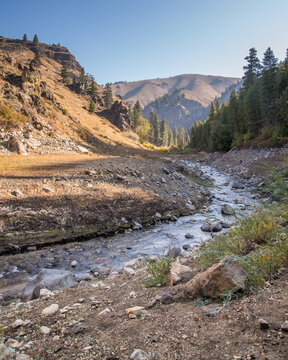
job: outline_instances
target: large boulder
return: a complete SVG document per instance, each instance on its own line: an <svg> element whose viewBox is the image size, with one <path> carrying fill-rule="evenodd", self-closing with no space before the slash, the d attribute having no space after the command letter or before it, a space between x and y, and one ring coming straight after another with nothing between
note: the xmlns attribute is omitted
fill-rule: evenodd
<svg viewBox="0 0 288 360"><path fill-rule="evenodd" d="M23 155L27 155L27 154L26 150L24 146L17 135L15 135L11 137L8 142L8 149L13 152L15 152L18 154Z"/></svg>
<svg viewBox="0 0 288 360"><path fill-rule="evenodd" d="M43 269L37 276L34 280L28 282L22 293L21 299L24 301L29 301L40 297L40 290L44 288L52 291L57 290L63 287L71 287L76 285L77 283L76 279L73 273L69 271L65 270L49 269Z"/></svg>
<svg viewBox="0 0 288 360"><path fill-rule="evenodd" d="M227 215L233 215L235 214L235 210L231 205L227 204L226 204L222 206L221 210L222 214Z"/></svg>
<svg viewBox="0 0 288 360"><path fill-rule="evenodd" d="M190 280L197 274L198 270L192 270L187 266L181 264L177 262L173 262L170 266L169 272L168 275L168 282L169 286L172 286L180 283L184 283L189 281Z"/></svg>
<svg viewBox="0 0 288 360"><path fill-rule="evenodd" d="M245 288L245 284L247 280L247 275L243 268L239 264L228 257L222 260L222 261L211 266L202 272L198 274L190 281L185 285L185 293L190 296L197 297L205 297L216 298L220 296L223 292L230 290L237 291Z"/></svg>

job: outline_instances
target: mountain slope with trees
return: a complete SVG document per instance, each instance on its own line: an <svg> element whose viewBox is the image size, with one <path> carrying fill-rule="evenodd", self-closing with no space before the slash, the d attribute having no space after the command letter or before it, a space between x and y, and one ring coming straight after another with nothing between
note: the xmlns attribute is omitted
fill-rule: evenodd
<svg viewBox="0 0 288 360"><path fill-rule="evenodd" d="M264 55L261 63L257 56L257 52L255 48L251 48L247 57L245 57L247 64L244 68L243 86L237 93L234 89L231 93L228 104L220 105L220 102L211 105L208 118L203 123L198 122L193 125L191 133L191 148L203 149L211 151L227 151L234 146L272 146L284 144L288 138L288 51L285 60L278 62L269 46Z"/></svg>

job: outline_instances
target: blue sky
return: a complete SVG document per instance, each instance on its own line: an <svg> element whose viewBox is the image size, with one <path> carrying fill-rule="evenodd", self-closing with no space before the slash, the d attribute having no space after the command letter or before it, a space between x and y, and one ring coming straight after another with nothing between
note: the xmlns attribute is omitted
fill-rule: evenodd
<svg viewBox="0 0 288 360"><path fill-rule="evenodd" d="M243 73L242 68L245 63L244 58L252 47L256 47L260 60L269 45L279 59L284 59L288 45L288 0L282 0L228 0L91 0L62 0L54 1L17 0L1 3L0 35L13 38L21 38L25 32L31 40L36 32L40 41L48 43L60 43L68 48L76 57L87 73L93 74L97 82L101 84L123 80L129 81L161 77L167 77L187 73L193 73L241 77Z"/></svg>

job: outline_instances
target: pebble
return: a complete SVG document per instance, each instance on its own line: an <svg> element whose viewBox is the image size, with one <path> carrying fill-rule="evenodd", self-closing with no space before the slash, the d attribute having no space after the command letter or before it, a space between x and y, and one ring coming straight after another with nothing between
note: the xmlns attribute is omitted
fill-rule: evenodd
<svg viewBox="0 0 288 360"><path fill-rule="evenodd" d="M269 329L269 325L267 321L263 319L259 319L259 325L261 330L268 329Z"/></svg>
<svg viewBox="0 0 288 360"><path fill-rule="evenodd" d="M41 326L40 328L40 332L45 335L48 335L51 331L51 329L50 328L45 326Z"/></svg>
<svg viewBox="0 0 288 360"><path fill-rule="evenodd" d="M187 233L185 236L185 238L190 239L191 239L195 236L190 233ZM183 247L184 249L184 246Z"/></svg>
<svg viewBox="0 0 288 360"><path fill-rule="evenodd" d="M58 335L57 335L53 337L52 341L55 342L60 340L60 336Z"/></svg>
<svg viewBox="0 0 288 360"><path fill-rule="evenodd" d="M15 328L17 328L23 325L24 323L22 319L18 319L12 323L12 327Z"/></svg>
<svg viewBox="0 0 288 360"><path fill-rule="evenodd" d="M108 308L105 309L98 314L98 316L100 316L105 315L110 313L112 311Z"/></svg>
<svg viewBox="0 0 288 360"><path fill-rule="evenodd" d="M135 275L135 270L132 270L134 269L128 267L124 267L123 269L123 273L125 276L125 277L129 278Z"/></svg>
<svg viewBox="0 0 288 360"><path fill-rule="evenodd" d="M73 260L70 264L71 267L76 267L78 264L79 263L75 260Z"/></svg>
<svg viewBox="0 0 288 360"><path fill-rule="evenodd" d="M288 332L288 321L284 321L286 322L283 322L281 326L281 330L285 332Z"/></svg>
<svg viewBox="0 0 288 360"><path fill-rule="evenodd" d="M44 308L41 314L43 316L51 316L55 314L58 310L59 309L59 305L57 304L53 304L48 307Z"/></svg>
<svg viewBox="0 0 288 360"><path fill-rule="evenodd" d="M132 360L148 360L149 358L148 354L142 350L140 349L135 349L131 355L130 358Z"/></svg>

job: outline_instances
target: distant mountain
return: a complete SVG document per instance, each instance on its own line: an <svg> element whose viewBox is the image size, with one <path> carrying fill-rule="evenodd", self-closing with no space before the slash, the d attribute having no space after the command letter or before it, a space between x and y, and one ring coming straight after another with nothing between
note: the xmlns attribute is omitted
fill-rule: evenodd
<svg viewBox="0 0 288 360"><path fill-rule="evenodd" d="M148 117L151 110L155 111L160 118L165 117L171 127L181 125L186 128L190 128L194 122L198 120L203 121L207 116L210 103L220 96L220 100L226 101L231 91L235 88L239 87L240 78L235 78L216 76L210 76L194 74L186 74L168 78L145 80L133 82L119 82L112 85L112 89L114 93L123 97L129 104L134 105L138 99L142 107L144 116Z"/></svg>

